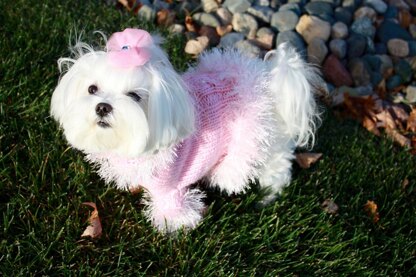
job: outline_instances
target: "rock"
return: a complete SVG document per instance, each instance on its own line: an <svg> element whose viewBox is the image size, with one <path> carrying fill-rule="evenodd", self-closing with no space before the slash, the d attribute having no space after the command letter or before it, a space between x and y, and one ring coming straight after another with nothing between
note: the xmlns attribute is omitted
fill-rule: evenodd
<svg viewBox="0 0 416 277"><path fill-rule="evenodd" d="M357 6L358 2L357 4L358 1L352 0L343 0L342 3L342 7L347 8L351 10L356 10Z"/></svg>
<svg viewBox="0 0 416 277"><path fill-rule="evenodd" d="M365 62L367 63L371 70L371 71L375 71L379 73L380 73L381 61L380 57L376 55L366 55L362 57Z"/></svg>
<svg viewBox="0 0 416 277"><path fill-rule="evenodd" d="M376 38L385 43L387 43L390 39L394 39L395 38L405 40L407 41L412 40L412 36L404 29L398 24L388 20L384 20L380 25L377 30L376 34Z"/></svg>
<svg viewBox="0 0 416 277"><path fill-rule="evenodd" d="M356 20L362 18L367 18L371 20L373 22L375 22L377 18L377 14L375 10L369 7L364 6L362 7L361 7L354 12L354 19Z"/></svg>
<svg viewBox="0 0 416 277"><path fill-rule="evenodd" d="M219 7L218 2L214 0L202 0L202 7L204 11L204 12L208 13L215 12Z"/></svg>
<svg viewBox="0 0 416 277"><path fill-rule="evenodd" d="M220 26L220 23L218 19L212 14L201 12L203 13L195 13L192 17L192 18L197 24L201 26L205 25L216 28L218 26Z"/></svg>
<svg viewBox="0 0 416 277"><path fill-rule="evenodd" d="M375 46L375 52L378 54L387 54L387 48L386 44L381 42L382 43L376 43Z"/></svg>
<svg viewBox="0 0 416 277"><path fill-rule="evenodd" d="M235 32L231 32L223 36L220 40L219 47L226 48L231 48L239 41L245 40L244 39L244 35L240 33Z"/></svg>
<svg viewBox="0 0 416 277"><path fill-rule="evenodd" d="M348 53L347 55L349 59L354 58L362 56L365 52L367 44L367 41L365 37L361 35L357 34L353 33L355 34L351 34L347 40Z"/></svg>
<svg viewBox="0 0 416 277"><path fill-rule="evenodd" d="M384 14L387 10L388 7L386 3L382 0L364 0L364 4L369 6L373 8L376 12L380 14Z"/></svg>
<svg viewBox="0 0 416 277"><path fill-rule="evenodd" d="M390 77L389 77L386 82L386 88L389 90L393 90L393 89L402 85L403 81L399 75L394 75Z"/></svg>
<svg viewBox="0 0 416 277"><path fill-rule="evenodd" d="M400 10L403 9L410 10L410 8L408 4L407 5L406 1L402 0L389 0L389 5L394 6Z"/></svg>
<svg viewBox="0 0 416 277"><path fill-rule="evenodd" d="M334 39L330 41L329 46L331 53L337 57L337 58L341 59L345 58L345 57L347 53L347 44L345 40L339 39Z"/></svg>
<svg viewBox="0 0 416 277"><path fill-rule="evenodd" d="M318 1L320 2L308 2L304 7L305 11L310 15L312 15L330 23L334 23L334 13L332 5L330 3L324 2Z"/></svg>
<svg viewBox="0 0 416 277"><path fill-rule="evenodd" d="M257 19L265 23L270 23L271 21L272 16L274 12L271 8L263 6L251 6L247 11L247 13L253 16Z"/></svg>
<svg viewBox="0 0 416 277"><path fill-rule="evenodd" d="M252 58L256 58L260 56L261 52L262 52L260 48L249 41L247 40L241 40L243 41L238 41L235 45L235 47L247 56Z"/></svg>
<svg viewBox="0 0 416 277"><path fill-rule="evenodd" d="M228 10L228 9L220 7L216 12L216 14L221 22L222 25L227 25L231 24L233 16L232 15Z"/></svg>
<svg viewBox="0 0 416 277"><path fill-rule="evenodd" d="M411 35L415 40L416 36L416 24L410 24L409 27L409 31Z"/></svg>
<svg viewBox="0 0 416 277"><path fill-rule="evenodd" d="M365 17L357 19L352 23L351 27L351 32L362 35L369 38L373 39L375 35L376 29L373 25L371 20L369 18Z"/></svg>
<svg viewBox="0 0 416 277"><path fill-rule="evenodd" d="M255 0L254 3L254 5L263 6L268 6L266 7L270 6L270 1L268 0Z"/></svg>
<svg viewBox="0 0 416 277"><path fill-rule="evenodd" d="M284 4L280 6L278 11L285 11L290 10L294 12L299 16L301 15L301 10L298 4L294 3L286 3L288 4Z"/></svg>
<svg viewBox="0 0 416 277"><path fill-rule="evenodd" d="M273 14L271 20L271 27L280 32L288 31L290 30L294 30L299 20L299 19L298 15L294 12L290 10L285 10L287 11L279 11Z"/></svg>
<svg viewBox="0 0 416 277"><path fill-rule="evenodd" d="M251 5L250 1L246 0L227 0L221 5L226 8L233 14L239 13L243 13L247 11L247 10Z"/></svg>
<svg viewBox="0 0 416 277"><path fill-rule="evenodd" d="M412 85L409 85L405 90L406 95L405 99L409 102L411 103L415 103L416 101L416 86Z"/></svg>
<svg viewBox="0 0 416 277"><path fill-rule="evenodd" d="M330 54L325 61L322 68L325 78L330 82L337 87L344 86L351 86L353 85L353 81L349 72L339 60L336 56Z"/></svg>
<svg viewBox="0 0 416 277"><path fill-rule="evenodd" d="M314 38L320 38L327 42L331 32L331 25L327 22L322 20L315 16L303 15L296 26L296 30L303 38L308 44Z"/></svg>
<svg viewBox="0 0 416 277"><path fill-rule="evenodd" d="M185 48L185 52L188 54L195 55L195 56L200 54L202 52L207 48L209 44L209 40L208 37L204 36L199 36L201 37L198 37L194 40L189 40L186 44Z"/></svg>
<svg viewBox="0 0 416 277"><path fill-rule="evenodd" d="M331 37L337 39L343 39L347 37L348 35L348 26L344 23L340 21L338 22L336 22L331 28Z"/></svg>
<svg viewBox="0 0 416 277"><path fill-rule="evenodd" d="M166 1L158 0L153 0L152 3L154 8L159 11L160 10L166 9L170 10L171 8L171 4Z"/></svg>
<svg viewBox="0 0 416 277"><path fill-rule="evenodd" d="M150 22L154 22L156 17L157 11L152 7L147 5L143 5L138 11L137 16L141 19Z"/></svg>
<svg viewBox="0 0 416 277"><path fill-rule="evenodd" d="M297 32L293 31L285 31L283 32L278 33L276 40L276 48L281 44L286 42L293 46L299 54L305 55L305 44L302 38Z"/></svg>
<svg viewBox="0 0 416 277"><path fill-rule="evenodd" d="M389 75L390 75L393 70L393 63L391 57L387 55L378 55L379 58L381 62L379 72L385 77Z"/></svg>
<svg viewBox="0 0 416 277"><path fill-rule="evenodd" d="M217 33L216 28L215 28L208 26L202 26L199 31L199 35L201 36L205 36L208 38L210 47L211 46L216 46L220 41L220 37Z"/></svg>
<svg viewBox="0 0 416 277"><path fill-rule="evenodd" d="M323 60L324 60L328 53L328 49L326 45L325 41L319 38L314 38L308 46L307 49L308 58L308 62L313 63L318 65L322 64Z"/></svg>
<svg viewBox="0 0 416 277"><path fill-rule="evenodd" d="M411 65L406 60L402 59L400 59L396 64L394 67L394 70L397 75L399 75L404 82L409 82L411 81L413 72L412 69Z"/></svg>
<svg viewBox="0 0 416 277"><path fill-rule="evenodd" d="M349 71L352 77L355 86L365 86L371 84L371 79L370 70L366 62L362 59L358 58L355 58L349 61L348 65Z"/></svg>
<svg viewBox="0 0 416 277"><path fill-rule="evenodd" d="M255 38L256 32L258 28L258 26L257 22L254 18L254 17L248 14L237 13L233 15L232 23L233 29L238 32L243 33L246 37L250 39Z"/></svg>
<svg viewBox="0 0 416 277"><path fill-rule="evenodd" d="M259 29L256 34L256 40L260 45L262 47L265 49L272 49L275 36L275 34L271 29L266 27L263 27Z"/></svg>
<svg viewBox="0 0 416 277"><path fill-rule="evenodd" d="M408 29L409 25L412 23L413 19L413 18L410 12L406 10L400 10L398 15L399 25L403 28Z"/></svg>
<svg viewBox="0 0 416 277"><path fill-rule="evenodd" d="M387 19L396 19L398 16L398 11L397 7L390 5L388 5L388 7L384 15L384 18Z"/></svg>
<svg viewBox="0 0 416 277"><path fill-rule="evenodd" d="M219 26L216 28L217 34L221 37L231 32L232 32L233 28L232 25L227 25L225 26Z"/></svg>
<svg viewBox="0 0 416 277"><path fill-rule="evenodd" d="M340 21L348 25L351 23L353 17L351 12L349 9L342 7L338 7L335 9L334 16L336 21Z"/></svg>
<svg viewBox="0 0 416 277"><path fill-rule="evenodd" d="M392 56L401 57L405 57L409 55L409 46L407 41L400 39L390 39L387 43L387 47L388 51Z"/></svg>
<svg viewBox="0 0 416 277"><path fill-rule="evenodd" d="M409 53L408 57L409 56L415 56L416 54L416 41L408 41Z"/></svg>
<svg viewBox="0 0 416 277"><path fill-rule="evenodd" d="M176 34L181 34L185 32L185 26L184 26L180 24L175 24L171 25L168 29L171 33Z"/></svg>

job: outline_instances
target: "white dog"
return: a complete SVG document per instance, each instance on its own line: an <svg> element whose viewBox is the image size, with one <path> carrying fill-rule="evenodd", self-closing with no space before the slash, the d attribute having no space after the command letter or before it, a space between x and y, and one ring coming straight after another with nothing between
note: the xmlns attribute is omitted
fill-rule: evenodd
<svg viewBox="0 0 416 277"><path fill-rule="evenodd" d="M266 55L265 61L249 58L234 50L213 50L202 55L198 65L181 75L176 72L160 47L157 39L145 31L137 29L127 29L111 36L104 51L96 51L86 44L79 42L73 47L76 57L59 59L60 70L65 72L53 94L51 104L51 114L59 122L70 145L84 152L88 161L98 165L98 172L107 182L113 182L121 189L132 189L144 187L146 195L146 215L159 230L170 233L182 227L194 228L202 218L204 193L190 186L201 179L229 194L243 192L251 180L258 179L260 186L268 189L271 194L264 199L264 204L270 203L291 179L291 163L295 147L304 146L313 140L316 123L319 119L314 98L314 90L321 85L321 79L314 68L307 65L295 51L287 46L282 46Z"/></svg>

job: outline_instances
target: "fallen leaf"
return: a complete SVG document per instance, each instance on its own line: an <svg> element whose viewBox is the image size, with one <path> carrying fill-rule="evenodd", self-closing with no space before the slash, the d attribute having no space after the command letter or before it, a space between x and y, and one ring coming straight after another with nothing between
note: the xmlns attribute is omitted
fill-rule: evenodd
<svg viewBox="0 0 416 277"><path fill-rule="evenodd" d="M129 189L129 190L132 195L136 195L142 192L143 190L144 189L140 186L136 186L138 187L130 188Z"/></svg>
<svg viewBox="0 0 416 277"><path fill-rule="evenodd" d="M411 146L411 140L405 136L395 129L386 128L385 130L388 137L389 137L394 141L403 147L410 148Z"/></svg>
<svg viewBox="0 0 416 277"><path fill-rule="evenodd" d="M89 225L84 231L81 237L86 237L97 238L101 236L102 232L102 227L99 216L97 208L95 203L89 202L84 202L83 205L89 206L93 208L94 209L90 216L88 220L89 221Z"/></svg>
<svg viewBox="0 0 416 277"><path fill-rule="evenodd" d="M402 189L405 190L408 186L409 185L409 181L406 177L402 182Z"/></svg>
<svg viewBox="0 0 416 277"><path fill-rule="evenodd" d="M301 168L306 169L316 162L322 157L322 153L297 153L296 156L296 161L299 165Z"/></svg>
<svg viewBox="0 0 416 277"><path fill-rule="evenodd" d="M334 215L338 213L339 207L334 201L330 199L325 199L321 205L322 209L326 212L330 214Z"/></svg>
<svg viewBox="0 0 416 277"><path fill-rule="evenodd" d="M416 109L413 109L411 112L409 118L408 116L406 131L416 132Z"/></svg>
<svg viewBox="0 0 416 277"><path fill-rule="evenodd" d="M194 22L191 16L187 15L185 19L185 26L187 30L187 31L192 32L197 32L197 27Z"/></svg>
<svg viewBox="0 0 416 277"><path fill-rule="evenodd" d="M122 5L129 11L132 9L136 1L134 0L118 0L118 2Z"/></svg>
<svg viewBox="0 0 416 277"><path fill-rule="evenodd" d="M376 118L379 122L378 127L382 127L388 129L396 130L397 128L397 126L393 117L389 111L389 110L386 109L375 115Z"/></svg>
<svg viewBox="0 0 416 277"><path fill-rule="evenodd" d="M378 207L376 203L374 201L368 200L366 204L364 205L364 209L368 215L370 217L371 217L374 223L377 223L379 220L380 219L378 211Z"/></svg>
<svg viewBox="0 0 416 277"><path fill-rule="evenodd" d="M362 120L362 125L370 132L377 136L378 136L382 135L377 127L376 121L375 123L374 120L367 116L364 116Z"/></svg>

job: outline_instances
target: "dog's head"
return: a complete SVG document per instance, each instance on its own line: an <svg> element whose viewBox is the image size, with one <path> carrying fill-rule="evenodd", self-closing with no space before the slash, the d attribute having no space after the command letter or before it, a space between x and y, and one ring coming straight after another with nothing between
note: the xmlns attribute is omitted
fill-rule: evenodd
<svg viewBox="0 0 416 277"><path fill-rule="evenodd" d="M51 104L51 114L62 126L66 138L72 146L86 153L97 153L108 152L130 157L135 157L146 152L152 152L159 149L168 147L183 139L193 132L194 124L194 108L185 86L180 76L175 72L166 55L152 36L143 30L133 29L127 29L122 32L116 33L111 36L104 51L96 51L86 44L79 42L73 47L78 56L73 58L61 58L58 62L61 71L65 66L66 70L53 94Z"/></svg>

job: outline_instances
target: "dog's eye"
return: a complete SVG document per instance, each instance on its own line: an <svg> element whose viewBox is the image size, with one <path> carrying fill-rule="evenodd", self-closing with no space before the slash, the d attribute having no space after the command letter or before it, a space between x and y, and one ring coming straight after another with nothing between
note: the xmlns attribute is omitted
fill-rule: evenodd
<svg viewBox="0 0 416 277"><path fill-rule="evenodd" d="M131 97L134 101L139 102L142 100L141 95L140 97L137 93L133 92L129 92L128 91L127 96Z"/></svg>
<svg viewBox="0 0 416 277"><path fill-rule="evenodd" d="M90 85L88 88L89 95L90 94L96 94L98 90L98 87L95 85Z"/></svg>

